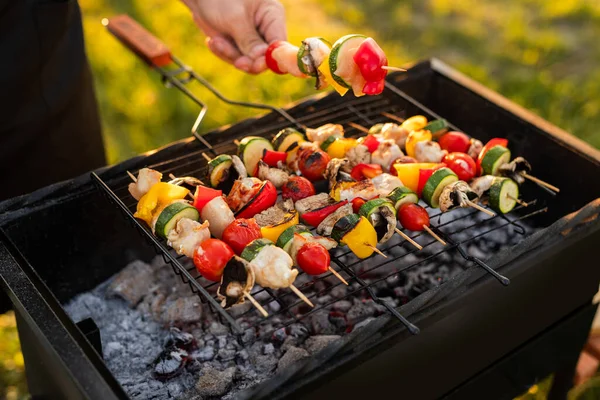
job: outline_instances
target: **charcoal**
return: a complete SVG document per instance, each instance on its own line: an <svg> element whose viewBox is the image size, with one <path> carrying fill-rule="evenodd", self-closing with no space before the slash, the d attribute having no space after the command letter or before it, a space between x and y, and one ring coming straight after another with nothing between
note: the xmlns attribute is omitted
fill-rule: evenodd
<svg viewBox="0 0 600 400"><path fill-rule="evenodd" d="M217 337L221 336L225 336L229 334L230 333L230 329L226 326L217 322L214 322L210 325L209 332Z"/></svg>
<svg viewBox="0 0 600 400"><path fill-rule="evenodd" d="M271 340L275 342L275 343L282 344L288 336L285 328L281 328L275 331L274 331L271 337Z"/></svg>
<svg viewBox="0 0 600 400"><path fill-rule="evenodd" d="M242 343L246 345L253 343L256 339L256 333L253 327L245 330L241 338Z"/></svg>
<svg viewBox="0 0 600 400"><path fill-rule="evenodd" d="M162 316L162 320L167 323L180 324L191 323L200 321L202 317L202 306L198 296L189 296L187 297L181 297L167 305Z"/></svg>
<svg viewBox="0 0 600 400"><path fill-rule="evenodd" d="M170 396L174 397L178 397L183 394L184 389L182 385L176 382L171 382L166 385L166 387ZM189 371L189 366L188 369Z"/></svg>
<svg viewBox="0 0 600 400"><path fill-rule="evenodd" d="M347 295L347 288L345 285L341 284L332 288L330 292L331 296L335 297L336 298L341 298Z"/></svg>
<svg viewBox="0 0 600 400"><path fill-rule="evenodd" d="M338 335L316 335L318 336L313 336L307 339L305 343L305 348L308 352L312 354L317 353L325 348L334 341L338 340L342 337Z"/></svg>
<svg viewBox="0 0 600 400"><path fill-rule="evenodd" d="M346 300L342 300L333 304L332 308L337 311L344 312L344 313L348 311L352 306L352 304L350 301Z"/></svg>
<svg viewBox="0 0 600 400"><path fill-rule="evenodd" d="M111 358L123 352L124 351L124 347L118 342L109 342L103 347L104 355L105 358Z"/></svg>
<svg viewBox="0 0 600 400"><path fill-rule="evenodd" d="M296 347L300 346L301 342L298 338L292 336L288 336L284 341L281 347L282 352L283 351L285 351L291 346L296 346Z"/></svg>
<svg viewBox="0 0 600 400"><path fill-rule="evenodd" d="M194 337L191 333L184 332L175 327L171 327L169 331L169 336L165 345L165 347L176 347L185 350L189 352L193 351L196 347L196 342Z"/></svg>
<svg viewBox="0 0 600 400"><path fill-rule="evenodd" d="M325 295L323 296L322 296L317 299L317 303L322 305L331 302L333 298L332 297L331 295Z"/></svg>
<svg viewBox="0 0 600 400"><path fill-rule="evenodd" d="M265 374L273 371L276 367L278 363L278 359L274 355L271 354L267 355L260 355L254 358L252 362L255 368L258 373Z"/></svg>
<svg viewBox="0 0 600 400"><path fill-rule="evenodd" d="M329 320L329 315L322 312L314 314L310 317L311 331L314 334L335 334L337 331L336 327Z"/></svg>
<svg viewBox="0 0 600 400"><path fill-rule="evenodd" d="M212 360L215 356L215 351L214 347L208 346L207 346L194 353L193 352L193 357L198 360L201 361L208 361Z"/></svg>
<svg viewBox="0 0 600 400"><path fill-rule="evenodd" d="M265 345L263 349L263 354L265 355L274 354L275 350L275 349L272 343L269 343Z"/></svg>
<svg viewBox="0 0 600 400"><path fill-rule="evenodd" d="M361 328L367 325L374 320L375 320L375 318L370 317L366 319L365 319L354 326L354 330L356 330Z"/></svg>
<svg viewBox="0 0 600 400"><path fill-rule="evenodd" d="M221 396L227 392L233 384L233 380L236 369L235 367L225 369L224 371L219 371L213 368L203 368L201 371L202 374L196 384L196 389L199 395L203 397L216 396Z"/></svg>
<svg viewBox="0 0 600 400"><path fill-rule="evenodd" d="M108 288L107 294L121 297L129 303L132 307L136 306L149 291L154 282L154 276L151 266L141 261L134 261L122 270L114 279Z"/></svg>
<svg viewBox="0 0 600 400"><path fill-rule="evenodd" d="M242 304L239 304L235 305L228 309L228 313L234 318L238 318L253 308L252 304L248 301L247 301Z"/></svg>
<svg viewBox="0 0 600 400"><path fill-rule="evenodd" d="M239 362L243 363L249 359L249 355L247 350L245 349L243 349L237 353L237 358Z"/></svg>
<svg viewBox="0 0 600 400"><path fill-rule="evenodd" d="M363 302L358 302L348 311L347 316L348 321L353 325L355 325L365 319L373 315L374 310L369 304L361 303Z"/></svg>
<svg viewBox="0 0 600 400"><path fill-rule="evenodd" d="M344 333L349 330L351 325L348 320L345 313L335 311L329 312L328 318L329 322L335 327L334 334L340 334Z"/></svg>
<svg viewBox="0 0 600 400"><path fill-rule="evenodd" d="M305 350L301 348L295 347L291 346L293 347L289 347L283 356L279 361L277 365L277 370L278 372L284 369L298 361L305 358L309 356L309 353Z"/></svg>
<svg viewBox="0 0 600 400"><path fill-rule="evenodd" d="M219 337L218 340L218 347L219 349L224 348L226 347L228 343L227 342L227 338L225 337Z"/></svg>
<svg viewBox="0 0 600 400"><path fill-rule="evenodd" d="M296 323L298 324L292 324L288 326L287 331L289 335L301 340L305 339L309 336L309 332L308 328L304 325L300 323Z"/></svg>
<svg viewBox="0 0 600 400"><path fill-rule="evenodd" d="M268 307L273 313L277 313L281 309L281 305L276 301L272 301L268 304Z"/></svg>
<svg viewBox="0 0 600 400"><path fill-rule="evenodd" d="M185 350L172 346L160 353L153 363L153 377L161 381L166 381L180 374L187 363L188 358L188 354Z"/></svg>
<svg viewBox="0 0 600 400"><path fill-rule="evenodd" d="M217 356L221 361L227 361L235 359L236 353L236 352L237 351L223 348L218 351Z"/></svg>

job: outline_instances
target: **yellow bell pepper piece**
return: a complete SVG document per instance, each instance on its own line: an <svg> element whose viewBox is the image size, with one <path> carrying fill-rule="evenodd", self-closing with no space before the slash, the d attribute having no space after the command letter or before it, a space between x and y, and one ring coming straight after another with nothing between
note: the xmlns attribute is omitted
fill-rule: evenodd
<svg viewBox="0 0 600 400"><path fill-rule="evenodd" d="M373 254L373 250L372 247L375 247L377 243L377 234L371 223L363 216L361 216L360 220L356 226L342 238L342 242L347 245L354 254L359 258L366 258Z"/></svg>
<svg viewBox="0 0 600 400"><path fill-rule="evenodd" d="M415 156L415 147L418 142L425 141L432 141L432 135L430 131L422 130L412 130L407 137L405 145L407 155L414 158Z"/></svg>
<svg viewBox="0 0 600 400"><path fill-rule="evenodd" d="M159 182L152 186L148 192L139 200L134 217L144 220L150 226L155 213L174 201L185 198L188 194L189 190L183 187L163 182Z"/></svg>
<svg viewBox="0 0 600 400"><path fill-rule="evenodd" d="M344 96L349 89L342 86L335 81L330 71L329 60L327 56L322 63L317 69L322 73L323 77L327 83L331 85L340 95Z"/></svg>
<svg viewBox="0 0 600 400"><path fill-rule="evenodd" d="M332 188L330 192L330 196L336 201L340 201L341 191L342 190L353 186L357 184L357 182L338 182Z"/></svg>
<svg viewBox="0 0 600 400"><path fill-rule="evenodd" d="M417 115L412 117L411 117L404 121L401 126L403 128L410 132L411 131L417 131L422 129L427 125L428 121L426 117L421 115Z"/></svg>
<svg viewBox="0 0 600 400"><path fill-rule="evenodd" d="M356 146L356 139L338 138L332 143L327 147L327 153L333 158L344 158L348 150Z"/></svg>
<svg viewBox="0 0 600 400"><path fill-rule="evenodd" d="M440 164L434 163L406 163L404 164L394 164L394 167L396 170L399 178L405 186L412 190L412 191L417 192L419 179L419 171L422 169L433 169Z"/></svg>
<svg viewBox="0 0 600 400"><path fill-rule="evenodd" d="M345 148L344 157L349 150L357 146L358 144L358 140L353 138L344 138L343 141Z"/></svg>
<svg viewBox="0 0 600 400"><path fill-rule="evenodd" d="M281 234L288 228L295 225L299 224L299 217L298 212L294 211L287 216L286 217L283 223L278 225L272 225L261 227L261 233L264 239L268 239L275 243Z"/></svg>

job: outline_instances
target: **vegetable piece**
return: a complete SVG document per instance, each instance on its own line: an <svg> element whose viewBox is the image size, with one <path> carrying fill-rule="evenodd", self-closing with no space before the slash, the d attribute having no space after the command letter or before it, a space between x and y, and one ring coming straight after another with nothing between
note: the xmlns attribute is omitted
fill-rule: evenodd
<svg viewBox="0 0 600 400"><path fill-rule="evenodd" d="M351 138L345 138L333 136L329 136L321 145L320 148L325 151L333 158L343 158L348 150L356 145L356 140Z"/></svg>
<svg viewBox="0 0 600 400"><path fill-rule="evenodd" d="M450 153L457 152L466 153L471 145L470 137L461 132L452 131L445 134L439 138L438 142L441 148L448 151Z"/></svg>
<svg viewBox="0 0 600 400"><path fill-rule="evenodd" d="M162 173L152 169L148 168L143 168L138 171L137 181L129 183L128 190L134 199L139 201L150 189L154 185L162 180Z"/></svg>
<svg viewBox="0 0 600 400"><path fill-rule="evenodd" d="M267 67L272 71L277 74L284 74L287 72L280 69L277 60L273 56L273 51L279 47L283 46L286 42L279 40L270 44L266 51L265 55L265 59Z"/></svg>
<svg viewBox="0 0 600 400"><path fill-rule="evenodd" d="M217 282L220 281L225 267L227 263L234 255L233 250L224 242L218 239L213 239L211 238L201 243L199 247L196 250L193 260L196 268L201 275L208 280Z"/></svg>
<svg viewBox="0 0 600 400"><path fill-rule="evenodd" d="M264 150L273 150L271 143L266 138L254 136L249 136L241 139L238 149L238 154L244 164L249 175L254 176L258 162L263 156Z"/></svg>
<svg viewBox="0 0 600 400"><path fill-rule="evenodd" d="M353 212L358 214L361 208L361 207L368 201L360 197L357 197L353 199L351 203L352 205Z"/></svg>
<svg viewBox="0 0 600 400"><path fill-rule="evenodd" d="M233 221L224 231L222 235L222 240L230 246L235 253L235 254L240 255L246 246L251 242L262 237L260 228L254 219L247 219L241 218Z"/></svg>
<svg viewBox="0 0 600 400"><path fill-rule="evenodd" d="M200 213L201 219L209 222L211 234L215 237L221 239L223 231L233 222L235 218L233 213L224 199L220 196L214 198L205 205Z"/></svg>
<svg viewBox="0 0 600 400"><path fill-rule="evenodd" d="M369 133L363 140L361 144L365 145L368 149L370 153L372 153L376 151L380 144L380 141L374 136L370 134Z"/></svg>
<svg viewBox="0 0 600 400"><path fill-rule="evenodd" d="M345 199L344 201L340 201L303 214L301 216L302 220L307 224L316 227L329 215L341 207L348 203Z"/></svg>
<svg viewBox="0 0 600 400"><path fill-rule="evenodd" d="M297 211L294 210L288 213L287 213L281 222L273 225L264 226L260 228L262 236L263 237L272 241L272 242L276 242L279 237L283 231L292 226L299 224L299 217Z"/></svg>
<svg viewBox="0 0 600 400"><path fill-rule="evenodd" d="M189 190L183 187L164 182L160 182L153 185L146 194L142 196L138 203L134 217L144 220L151 227L155 212L156 213L164 207L176 200L184 199L189 194Z"/></svg>
<svg viewBox="0 0 600 400"><path fill-rule="evenodd" d="M296 77L305 78L306 76L298 67L297 60L297 56L299 49L297 46L285 41L276 41L269 46L265 54L265 61L268 67L274 72L279 74L288 73Z"/></svg>
<svg viewBox="0 0 600 400"><path fill-rule="evenodd" d="M435 208L439 207L439 198L445 186L451 183L458 181L458 177L453 171L446 167L444 167L435 171L427 181L423 189L422 196L423 200L427 202L431 207Z"/></svg>
<svg viewBox="0 0 600 400"><path fill-rule="evenodd" d="M499 169L501 166L510 162L511 154L509 149L500 145L497 145L487 150L484 156L481 161L481 170L483 174L492 175L498 175Z"/></svg>
<svg viewBox="0 0 600 400"><path fill-rule="evenodd" d="M396 210L398 210L402 205L410 203L417 204L419 199L416 193L404 186L402 187L398 187L393 190L388 196L388 197L393 203Z"/></svg>
<svg viewBox="0 0 600 400"><path fill-rule="evenodd" d="M439 164L438 164L432 168L428 169L420 169L419 172L419 179L417 188L417 192L416 192L419 197L421 197L423 189L426 183L433 173L434 172L439 169L445 167L445 164L441 163Z"/></svg>
<svg viewBox="0 0 600 400"><path fill-rule="evenodd" d="M326 58L323 62L318 68L318 70L322 75L323 79L337 91L341 96L345 95L348 90L349 89L339 84L333 77L330 66L329 59L330 58Z"/></svg>
<svg viewBox="0 0 600 400"><path fill-rule="evenodd" d="M328 164L331 159L328 154L319 149L316 150L309 148L299 150L298 155L298 167L303 176L312 181L318 181L323 179Z"/></svg>
<svg viewBox="0 0 600 400"><path fill-rule="evenodd" d="M398 178L401 180L404 185L414 192L416 192L418 189L420 170L423 169L434 169L440 166L444 166L443 164L437 163L405 163L403 164L394 164L394 169L396 170Z"/></svg>
<svg viewBox="0 0 600 400"><path fill-rule="evenodd" d="M276 151L272 150L264 149L262 159L267 165L274 168L278 168L279 163L285 164L287 156L285 152Z"/></svg>
<svg viewBox="0 0 600 400"><path fill-rule="evenodd" d="M405 148L406 150L406 154L411 157L416 157L416 144L419 142L430 141L432 140L432 136L431 132L423 130L412 130L409 134L406 140Z"/></svg>
<svg viewBox="0 0 600 400"><path fill-rule="evenodd" d="M360 181L365 179L372 178L383 173L382 166L377 164L357 164L352 170L350 176L357 181Z"/></svg>
<svg viewBox="0 0 600 400"><path fill-rule="evenodd" d="M365 94L374 95L380 94L383 90L384 86L384 81L388 71L381 67L388 65L388 61L386 56L381 47L377 44L373 38L366 38L360 45L354 54L353 59L366 83L362 89Z"/></svg>
<svg viewBox="0 0 600 400"><path fill-rule="evenodd" d="M439 119L431 121L422 129L429 131L433 134L439 133L448 130L448 123L445 119L441 118L443 119Z"/></svg>
<svg viewBox="0 0 600 400"><path fill-rule="evenodd" d="M220 190L212 189L205 186L197 186L194 198L193 204L196 209L200 212L202 212L202 210L206 204L216 197L222 196L222 191Z"/></svg>
<svg viewBox="0 0 600 400"><path fill-rule="evenodd" d="M329 55L331 47L331 44L323 38L319 37L311 37L302 41L302 43L297 54L297 65L301 72L312 77L316 77L318 73L317 69Z"/></svg>
<svg viewBox="0 0 600 400"><path fill-rule="evenodd" d="M360 258L366 258L373 254L373 248L377 243L377 234L374 228L371 224L365 217L354 214L350 214L341 218L334 225L332 233L332 238L342 244L346 244L355 255Z"/></svg>
<svg viewBox="0 0 600 400"><path fill-rule="evenodd" d="M236 218L250 218L272 206L277 202L277 191L274 185L269 181L264 181L261 186L256 195L238 211L235 214Z"/></svg>
<svg viewBox="0 0 600 400"><path fill-rule="evenodd" d="M299 234L303 236L312 236L308 228L304 225L300 224L297 224L289 227L280 234L278 240L277 238L276 246L281 248L289 254L289 249L291 245L295 234Z"/></svg>
<svg viewBox="0 0 600 400"><path fill-rule="evenodd" d="M365 35L351 34L342 37L335 42L330 53L329 60L329 65L332 77L340 86L347 88L354 88L356 82L360 82L360 92L354 91L354 95L360 95L365 82L356 63L354 62L353 58L360 45L367 39Z"/></svg>
<svg viewBox="0 0 600 400"><path fill-rule="evenodd" d="M226 181L229 176L229 169L232 167L233 163L231 156L223 154L214 158L208 162L208 174L210 185L214 188L219 188L222 182Z"/></svg>
<svg viewBox="0 0 600 400"><path fill-rule="evenodd" d="M448 154L442 159L442 163L444 163L455 173L456 173L459 179L468 182L473 179L476 173L476 163L468 154L460 152L454 152Z"/></svg>
<svg viewBox="0 0 600 400"><path fill-rule="evenodd" d="M489 192L489 203L492 209L498 212L505 214L511 211L516 205L519 194L519 188L516 182L508 178L495 178L491 186Z"/></svg>
<svg viewBox="0 0 600 400"><path fill-rule="evenodd" d="M396 210L393 203L386 198L377 198L367 202L360 208L359 213L362 216L366 217L375 229L378 237L379 243L385 243L393 236L396 225Z"/></svg>
<svg viewBox="0 0 600 400"><path fill-rule="evenodd" d="M404 228L413 231L420 231L424 230L424 226L429 227L430 224L428 212L422 207L416 204L410 203L405 204L399 208L397 216L399 221Z"/></svg>
<svg viewBox="0 0 600 400"><path fill-rule="evenodd" d="M291 199L295 202L304 198L315 195L316 193L315 189L312 183L307 179L303 177L297 176L291 176L286 183L282 186L282 199Z"/></svg>
<svg viewBox="0 0 600 400"><path fill-rule="evenodd" d="M482 173L481 167L481 163L486 153L493 147L497 146L508 147L508 140L503 138L493 138L484 146L479 153L477 160L477 175L481 175Z"/></svg>
<svg viewBox="0 0 600 400"><path fill-rule="evenodd" d="M155 232L159 237L166 238L171 230L174 229L177 222L183 218L187 218L194 221L198 221L200 217L198 210L194 207L186 202L176 201L163 209L159 215L154 228Z"/></svg>
<svg viewBox="0 0 600 400"><path fill-rule="evenodd" d="M427 118L421 115L416 115L414 116L409 118L402 123L401 127L405 129L410 132L411 131L418 131L424 129L424 128L427 124L428 123Z"/></svg>
<svg viewBox="0 0 600 400"><path fill-rule="evenodd" d="M270 240L262 238L253 241L245 247L241 254L242 258L249 262L251 262L265 246L269 246L274 244Z"/></svg>
<svg viewBox="0 0 600 400"><path fill-rule="evenodd" d="M306 273L312 275L319 275L326 272L329 268L330 264L330 253L321 245L314 242L308 242L300 248L296 256L298 266Z"/></svg>
<svg viewBox="0 0 600 400"><path fill-rule="evenodd" d="M255 275L253 270L249 263L240 257L233 256L227 263L223 271L221 282L217 290L217 296L221 301L221 306L227 308L237 304L243 304L245 300L244 293L250 293L255 283Z"/></svg>
<svg viewBox="0 0 600 400"><path fill-rule="evenodd" d="M285 128L277 133L277 135L273 138L272 143L273 148L278 151L287 152L290 146L295 143L300 143L306 141L305 135L293 128Z"/></svg>

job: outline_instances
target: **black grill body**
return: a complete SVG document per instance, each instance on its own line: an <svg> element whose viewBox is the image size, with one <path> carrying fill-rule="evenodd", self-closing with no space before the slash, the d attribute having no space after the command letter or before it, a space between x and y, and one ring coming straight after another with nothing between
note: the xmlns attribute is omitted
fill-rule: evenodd
<svg viewBox="0 0 600 400"><path fill-rule="evenodd" d="M331 95L308 99L287 109L292 116L310 127L329 122L370 124L381 121L380 111L404 112L407 117L430 109L482 142L494 137L508 137L513 153L525 156L533 165L536 176L560 186L562 192L555 197L530 184L521 189L526 199L536 199L538 212L529 216L526 210L516 216L527 216L530 223L542 230L533 235L525 235L520 245L489 255L485 262L513 282L506 288L477 265L468 266L458 278L420 296L396 310L421 329L420 335L413 335L392 315L382 315L357 335L349 335L318 358L309 359L243 394L249 398L358 396L390 394L411 398L511 398L549 373L559 371L555 394L569 387L568 378L589 329L595 308L591 301L598 288L600 274L595 249L600 241L600 220L596 218L600 204L600 152L465 77L435 59L413 66L408 74L391 76L388 82L410 96L410 100L389 89L376 98L354 100ZM0 267L3 289L9 293L17 314L31 394L50 397L127 398L93 346L98 343L92 330L79 326L66 315L61 305L80 293L92 289L134 259L150 260L155 252L104 197L90 176L86 175L0 204ZM177 161L198 154L196 170L204 162L199 153L211 151L206 144L191 138L96 172L111 188L121 187L126 172L150 165L181 168ZM290 123L273 113L212 132L204 137L216 153L234 153L233 139L244 136L273 134Z"/></svg>

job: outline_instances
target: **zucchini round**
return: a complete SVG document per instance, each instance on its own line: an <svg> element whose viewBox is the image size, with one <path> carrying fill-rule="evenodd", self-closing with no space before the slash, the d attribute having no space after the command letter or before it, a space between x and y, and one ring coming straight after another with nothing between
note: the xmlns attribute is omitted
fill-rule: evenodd
<svg viewBox="0 0 600 400"><path fill-rule="evenodd" d="M439 198L444 188L449 184L458 181L458 176L451 170L447 167L436 170L426 182L422 192L423 198L432 208L439 208Z"/></svg>
<svg viewBox="0 0 600 400"><path fill-rule="evenodd" d="M379 212L380 207L385 207L389 208L392 213L396 216L396 210L393 203L389 200L384 198L377 198L368 201L362 205L359 211L359 214L367 218L371 224L375 226L373 216L373 214Z"/></svg>
<svg viewBox="0 0 600 400"><path fill-rule="evenodd" d="M254 240L245 247L240 256L246 261L251 262L258 254L263 247L268 246L274 244L270 240L262 238Z"/></svg>
<svg viewBox="0 0 600 400"><path fill-rule="evenodd" d="M388 196L394 205L395 209L398 210L401 206L405 204L412 203L417 204L419 199L416 193L407 187L402 186L400 187L396 187Z"/></svg>
<svg viewBox="0 0 600 400"><path fill-rule="evenodd" d="M517 203L515 199L517 199L519 195L519 188L516 182L508 178L496 178L492 184L489 191L489 203L491 208L500 213L505 214L511 211Z"/></svg>
<svg viewBox="0 0 600 400"><path fill-rule="evenodd" d="M308 228L305 225L299 224L290 227L283 231L277 240L276 246L281 248L287 252L289 252L289 249L292 243L292 239L294 238L294 234L298 234L309 237L312 236Z"/></svg>
<svg viewBox="0 0 600 400"><path fill-rule="evenodd" d="M498 145L488 150L485 154L481 162L481 167L484 174L493 175L497 175L499 167L504 164L510 162L511 154L510 150L508 148Z"/></svg>
<svg viewBox="0 0 600 400"><path fill-rule="evenodd" d="M208 174L210 185L214 188L220 188L219 186L224 182L228 180L230 168L232 167L233 163L231 156L223 154L214 158L208 162Z"/></svg>
<svg viewBox="0 0 600 400"><path fill-rule="evenodd" d="M279 151L286 152L291 145L297 142L301 142L306 141L305 135L293 128L285 128L278 133L273 139L272 142L273 148Z"/></svg>
<svg viewBox="0 0 600 400"><path fill-rule="evenodd" d="M176 201L164 208L157 219L155 226L155 232L158 237L166 238L169 232L174 229L178 221L183 218L187 218L196 221L200 219L199 211L194 207L186 202Z"/></svg>
<svg viewBox="0 0 600 400"><path fill-rule="evenodd" d="M358 34L350 34L342 37L335 42L330 53L329 62L330 71L333 78L338 84L345 88L352 88L351 82L347 82L340 76L335 73L338 72L338 67L351 65L355 62L352 60L345 59L347 51L352 48L358 48L363 41L367 39L366 36Z"/></svg>
<svg viewBox="0 0 600 400"><path fill-rule="evenodd" d="M318 73L317 69L323 59L319 60L313 58L313 56L316 53L311 54L311 51L315 51L315 49L311 48L311 44L325 45L327 48L331 48L331 43L325 39L321 37L314 37L303 40L297 54L297 65L301 72L309 76L316 77ZM320 41L322 43L317 43Z"/></svg>
<svg viewBox="0 0 600 400"><path fill-rule="evenodd" d="M238 150L238 154L245 166L249 176L254 176L254 173L259 160L263 157L264 149L273 150L273 146L271 144L266 138L254 136L251 136L241 139Z"/></svg>
<svg viewBox="0 0 600 400"><path fill-rule="evenodd" d="M334 226L332 230L331 238L335 240L336 242L340 243L345 235L355 228L359 222L361 217L357 214L348 214L337 221Z"/></svg>

